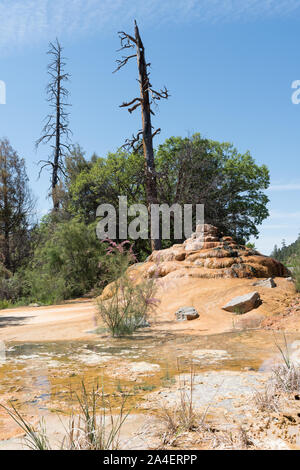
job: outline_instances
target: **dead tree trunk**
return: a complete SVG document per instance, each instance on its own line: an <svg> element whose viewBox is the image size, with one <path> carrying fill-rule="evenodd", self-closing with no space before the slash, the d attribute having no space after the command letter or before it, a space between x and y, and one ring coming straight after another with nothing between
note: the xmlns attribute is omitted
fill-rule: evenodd
<svg viewBox="0 0 300 470"><path fill-rule="evenodd" d="M56 212L59 208L59 200L57 192L57 186L59 181L58 177L60 158L60 122L61 106L60 102L61 88L61 48L59 44L58 52L56 60L57 64L57 72L56 95L56 117L55 146L53 171L52 176L52 193L53 207Z"/></svg>
<svg viewBox="0 0 300 470"><path fill-rule="evenodd" d="M142 118L142 129L131 139L127 139L125 146L136 150L141 147L140 141L141 137L145 161L145 170L146 192L150 223L151 223L151 204L158 204L157 187L153 146L153 137L161 131L158 128L154 133L151 121L151 114L155 115L150 105L161 99L166 99L169 97L168 90L165 88L159 92L154 90L150 82L148 68L151 64L146 62L144 46L142 42L136 20L135 23L135 35L133 37L124 32L119 32L119 36L121 41L121 50L132 48L136 48L136 53L122 58L121 60L117 60L118 67L115 71L119 70L132 58L136 56L138 68L140 89L140 97L134 99L127 103L123 103L120 107L127 107L129 112L131 113L140 106ZM159 237L158 239L151 239L151 250L159 250L161 247L161 241Z"/></svg>
<svg viewBox="0 0 300 470"><path fill-rule="evenodd" d="M66 106L71 106L66 102L69 94L69 93L62 83L69 80L69 74L64 72L65 60L62 56L62 47L57 39L55 44L51 43L48 53L53 59L48 68L48 73L51 78L46 90L48 96L47 100L54 111L47 116L47 121L42 131L42 135L36 144L53 142L51 146L54 151L47 161L39 161L42 163L41 170L46 166L50 166L52 170L51 175L51 195L53 203L53 207L54 211L58 211L60 202L59 199L59 183L61 174L64 174L64 158L70 149L68 144L71 132L69 128L69 114L66 110Z"/></svg>
<svg viewBox="0 0 300 470"><path fill-rule="evenodd" d="M137 60L139 75L142 120L143 142L143 148L145 160L146 191L149 215L151 217L151 204L158 204L157 193L157 187L155 169L152 134L151 116L151 112L149 94L149 80L147 70L147 64L146 64L144 47L140 36L138 27L135 21L135 35L137 55ZM152 250L159 250L161 247L161 239L155 239L150 241Z"/></svg>

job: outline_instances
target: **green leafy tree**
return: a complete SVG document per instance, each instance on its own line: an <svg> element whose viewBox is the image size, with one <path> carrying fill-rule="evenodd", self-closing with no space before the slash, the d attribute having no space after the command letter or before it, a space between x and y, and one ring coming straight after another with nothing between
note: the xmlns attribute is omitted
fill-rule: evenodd
<svg viewBox="0 0 300 470"><path fill-rule="evenodd" d="M77 176L85 170L89 170L98 157L94 154L90 160L86 159L84 150L82 148L79 144L75 144L70 147L70 152L65 156L64 165L64 177L61 183L57 189L57 193L59 197L60 203L60 210L56 213L57 221L70 220L73 214L69 212L71 201L71 193L70 189Z"/></svg>
<svg viewBox="0 0 300 470"><path fill-rule="evenodd" d="M265 165L258 166L248 151L242 155L230 143L221 143L207 139L203 139L199 133L187 138L172 137L159 146L156 156L156 166L158 175L159 202L186 204L205 204L205 221L217 226L227 234L232 235L240 242L246 242L251 236L258 237L258 227L269 214L267 208L268 198L263 191L269 187L269 171Z"/></svg>
<svg viewBox="0 0 300 470"><path fill-rule="evenodd" d="M94 160L90 166L82 170L72 181L69 188L70 194L70 202L69 209L72 214L80 216L87 223L94 221L97 207L103 203L109 203L113 205L117 208L119 203L118 196L127 196L128 200L128 204L139 202L145 203L144 175L143 158L140 154L129 154L123 151L119 151L115 154L109 153L107 158L93 157Z"/></svg>
<svg viewBox="0 0 300 470"><path fill-rule="evenodd" d="M49 215L43 221L38 230L38 241L35 248L33 259L24 274L29 288L28 294L32 299L46 303L52 303L61 300L82 295L97 285L101 280L101 258L105 252L105 246L97 239L95 231L95 224L87 225L75 219L58 223Z"/></svg>
<svg viewBox="0 0 300 470"><path fill-rule="evenodd" d="M298 235L298 238L292 243L288 245L287 245L285 240L282 240L282 245L280 249L276 244L272 252L271 256L280 261L290 266L294 267L300 264L299 262L300 258L300 235Z"/></svg>
<svg viewBox="0 0 300 470"><path fill-rule="evenodd" d="M159 146L155 156L156 164L156 172L159 203L175 204L204 204L206 222L216 225L227 234L235 236L237 240L243 242L258 234L258 227L268 215L267 205L268 199L264 192L269 184L269 172L265 165L258 166L249 153L241 154L231 145L201 138L198 133L189 138L172 137ZM139 203L146 204L145 178L143 157L140 153L133 154L120 151L114 154L110 153L107 158L97 157L73 178L69 188L69 210L71 214L79 216L86 224L95 220L96 209L100 203L111 203L117 210L119 202L118 197L125 194L128 198L128 204ZM151 249L148 240L137 240L134 245L134 250L141 260ZM164 248L175 241L163 241Z"/></svg>
<svg viewBox="0 0 300 470"><path fill-rule="evenodd" d="M20 158L7 139L0 140L0 257L6 269L14 273L28 255L30 234L29 229L29 224L34 205L32 197L29 188L24 159Z"/></svg>

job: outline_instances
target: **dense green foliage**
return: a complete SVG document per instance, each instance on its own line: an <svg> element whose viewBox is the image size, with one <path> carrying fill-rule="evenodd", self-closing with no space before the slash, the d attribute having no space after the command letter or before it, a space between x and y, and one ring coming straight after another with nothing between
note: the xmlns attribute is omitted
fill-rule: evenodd
<svg viewBox="0 0 300 470"><path fill-rule="evenodd" d="M277 245L275 245L271 255L274 258L284 263L289 266L295 266L299 263L300 255L300 235L299 235L296 241L290 244L291 245L286 245L286 243L284 239L280 248L279 249Z"/></svg>
<svg viewBox="0 0 300 470"><path fill-rule="evenodd" d="M33 207L33 202L29 188L24 159L19 157L17 153L12 147L6 138L0 141L0 276L4 270L14 272L19 268L22 263L23 259L27 257L29 252L29 242L30 236L29 223Z"/></svg>
<svg viewBox="0 0 300 470"><path fill-rule="evenodd" d="M96 238L96 208L103 203L111 203L117 210L120 196L127 196L128 205L139 203L146 204L143 154L120 151L108 154L106 158L93 155L89 160L80 146L75 145L65 160L65 177L56 192L61 202L59 211L51 212L29 231L29 219L27 213L23 214L22 225L25 229L26 244L20 237L22 250L13 249L11 259L15 260L15 254L20 253L15 270L8 269L3 257L0 258L0 300L3 306L8 306L10 302L38 302L47 304L83 295L92 291L99 292L106 284L120 275L119 254L124 261L124 267L128 264L128 244L119 245L122 240L115 240L120 251L112 257L111 247ZM202 138L198 133L188 138L172 137L159 146L155 155L159 204L205 204L205 221L216 225L227 234L235 236L239 241L247 241L249 237L258 235L258 226L268 215L267 205L268 199L264 192L269 183L269 172L265 165L258 166L249 153L241 154L231 145ZM149 240L131 241L136 260L143 261L150 252ZM174 238L163 242L164 247L174 243Z"/></svg>
<svg viewBox="0 0 300 470"><path fill-rule="evenodd" d="M142 155L128 154L120 151L114 154L108 154L107 158L101 158L94 155L91 163L76 175L70 178L71 182L69 187L70 197L70 201L68 209L72 215L80 216L86 223L94 221L97 207L101 204L108 203L117 207L119 202L118 197L123 195L127 196L129 205L138 202L145 203L144 176L144 161Z"/></svg>
<svg viewBox="0 0 300 470"><path fill-rule="evenodd" d="M299 233L297 240L289 245L286 245L285 239L284 241L283 239L281 248L278 248L276 244L271 254L272 257L283 263L290 268L294 279L296 283L296 287L298 292L300 292L300 235Z"/></svg>
<svg viewBox="0 0 300 470"><path fill-rule="evenodd" d="M82 295L96 286L101 277L101 268L100 261L105 252L105 247L96 237L94 224L87 225L75 219L58 223L50 219L43 220L39 228L39 239L30 263L24 274L27 284L30 288L30 295L33 301L48 303Z"/></svg>
<svg viewBox="0 0 300 470"><path fill-rule="evenodd" d="M272 257L285 264L291 271L296 284L297 291L300 292L300 236L299 234L297 240L289 245L286 244L285 240L282 241L281 249L275 245L273 250L271 254Z"/></svg>
<svg viewBox="0 0 300 470"><path fill-rule="evenodd" d="M171 205L175 202L182 204L205 204L205 221L217 226L227 234L235 237L238 241L245 242L252 236L258 236L258 227L269 214L267 208L268 199L264 192L269 185L269 171L265 165L258 166L248 151L242 155L230 143L223 143L201 138L200 134L196 134L189 138L172 137L163 144L159 146L156 157L159 182L159 200Z"/></svg>
<svg viewBox="0 0 300 470"><path fill-rule="evenodd" d="M216 225L227 234L233 235L240 241L247 241L249 237L258 235L258 227L268 215L267 205L268 199L263 191L269 186L269 173L266 165L258 166L249 153L241 154L230 144L217 142L202 138L198 133L190 138L171 138L159 147L156 153L156 167L159 203L176 204L205 204L205 222ZM143 166L144 162L142 155L119 152L115 154L109 154L106 159L93 157L93 162L82 171L73 179L69 189L71 197L69 209L72 214L82 216L86 223L94 219L97 206L105 202L118 207L118 195L127 195L129 205L135 203L145 203L144 176ZM138 243L137 252L149 249L148 243Z"/></svg>

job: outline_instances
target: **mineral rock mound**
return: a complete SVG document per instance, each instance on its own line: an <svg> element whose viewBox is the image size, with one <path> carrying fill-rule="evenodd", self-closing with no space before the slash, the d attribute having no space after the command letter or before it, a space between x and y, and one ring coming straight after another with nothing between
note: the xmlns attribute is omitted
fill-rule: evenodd
<svg viewBox="0 0 300 470"><path fill-rule="evenodd" d="M284 265L270 257L264 256L257 251L235 242L233 238L228 236L223 236L215 226L206 224L197 226L195 233L182 244L175 244L170 248L154 252L148 257L147 262L143 263L139 268L144 277L153 277L162 278L168 276L168 278L188 277L201 278L258 278L285 277L289 276L289 272Z"/></svg>
<svg viewBox="0 0 300 470"><path fill-rule="evenodd" d="M172 281L187 279L205 279L260 278L287 277L291 275L284 265L268 256L264 256L257 251L235 242L232 237L222 235L217 228L211 225L206 224L197 227L195 233L182 244L176 244L169 248L153 252L144 263L138 263L130 267L128 271L129 276L138 283L141 279L150 278L161 280L160 284L166 281ZM114 283L107 285L99 299L106 300L112 296L114 289Z"/></svg>

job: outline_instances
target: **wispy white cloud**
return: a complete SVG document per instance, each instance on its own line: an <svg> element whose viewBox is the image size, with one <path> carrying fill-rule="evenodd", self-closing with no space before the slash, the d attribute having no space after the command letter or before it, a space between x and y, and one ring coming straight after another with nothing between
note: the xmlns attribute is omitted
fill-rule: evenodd
<svg viewBox="0 0 300 470"><path fill-rule="evenodd" d="M286 184L278 184L270 185L270 188L269 186L268 191L299 191L300 189L300 184L298 183L290 183Z"/></svg>
<svg viewBox="0 0 300 470"><path fill-rule="evenodd" d="M280 219L289 220L294 219L300 222L300 213L299 211L293 212L287 212L275 211L275 210L270 212L270 217L268 220L276 219Z"/></svg>
<svg viewBox="0 0 300 470"><path fill-rule="evenodd" d="M46 38L63 33L71 35L82 35L92 33L105 28L110 28L122 25L126 27L128 22L135 17L144 23L153 24L164 22L180 22L192 20L209 23L243 21L275 17L300 16L300 5L298 0L158 0L101 0L0 0L0 11L1 23L0 34L0 50L19 44L25 45Z"/></svg>
<svg viewBox="0 0 300 470"><path fill-rule="evenodd" d="M284 229L286 230L290 228L290 224L272 224L266 223L263 225L263 229L266 230L280 230Z"/></svg>

